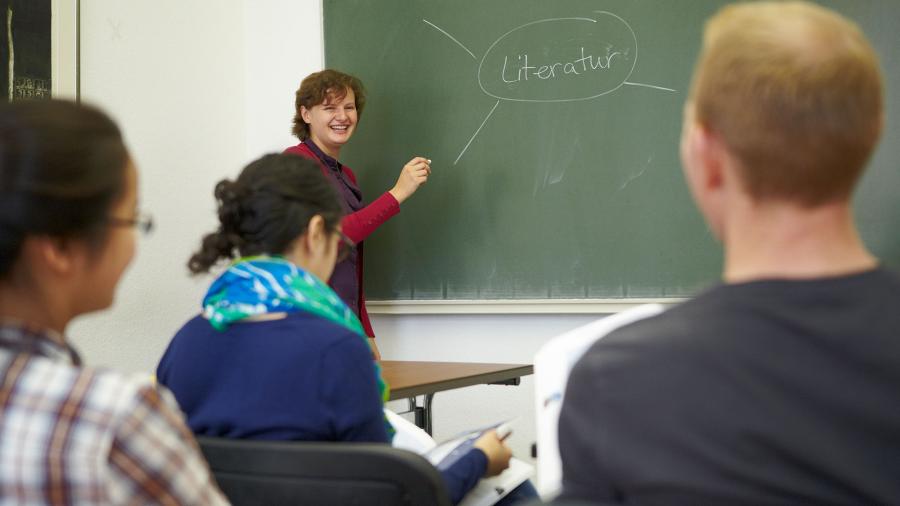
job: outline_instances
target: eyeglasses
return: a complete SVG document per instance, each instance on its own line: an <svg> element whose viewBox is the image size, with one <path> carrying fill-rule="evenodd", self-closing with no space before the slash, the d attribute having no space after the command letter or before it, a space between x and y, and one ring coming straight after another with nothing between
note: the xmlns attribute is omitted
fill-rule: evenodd
<svg viewBox="0 0 900 506"><path fill-rule="evenodd" d="M133 227L140 231L144 235L149 235L152 231L154 227L154 221L151 215L144 213L138 213L134 218L128 218L108 217L106 221L108 225L113 226Z"/></svg>
<svg viewBox="0 0 900 506"><path fill-rule="evenodd" d="M336 232L340 239L337 252L336 263L339 263L347 259L351 252L356 246L353 241L342 232L338 230Z"/></svg>

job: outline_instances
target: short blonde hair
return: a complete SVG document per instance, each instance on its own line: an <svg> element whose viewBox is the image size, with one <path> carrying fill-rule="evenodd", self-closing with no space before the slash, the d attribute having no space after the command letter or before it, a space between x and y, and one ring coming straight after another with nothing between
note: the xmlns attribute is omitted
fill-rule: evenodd
<svg viewBox="0 0 900 506"><path fill-rule="evenodd" d="M882 78L877 55L857 26L833 11L805 2L759 2L737 4L724 8L708 21L690 95L699 123L720 137L739 161L742 182L750 195L757 199L785 199L809 207L848 198L877 143L881 131L883 108Z"/></svg>

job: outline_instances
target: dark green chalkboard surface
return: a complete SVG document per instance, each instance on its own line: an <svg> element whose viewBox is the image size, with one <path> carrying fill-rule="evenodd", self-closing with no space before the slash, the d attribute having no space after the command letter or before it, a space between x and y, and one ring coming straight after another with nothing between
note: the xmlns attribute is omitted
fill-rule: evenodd
<svg viewBox="0 0 900 506"><path fill-rule="evenodd" d="M342 152L343 161L356 171L368 200L392 186L402 165L415 154L433 159L433 174L427 185L403 205L402 212L366 240L366 290L369 300L638 298L687 296L715 280L721 267L721 252L691 202L677 156L681 113L705 18L725 2L706 0L456 0L324 0L326 65L357 75L369 90L368 104L354 138ZM900 149L898 89L900 85L900 2L847 0L826 2L859 22L881 52L888 82L888 117L886 135L858 194L857 212L867 242L889 265L900 266Z"/></svg>

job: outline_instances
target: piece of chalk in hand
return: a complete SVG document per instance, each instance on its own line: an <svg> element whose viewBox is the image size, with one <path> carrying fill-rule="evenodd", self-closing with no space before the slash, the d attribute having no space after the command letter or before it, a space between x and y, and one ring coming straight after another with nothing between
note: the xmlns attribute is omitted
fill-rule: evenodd
<svg viewBox="0 0 900 506"><path fill-rule="evenodd" d="M496 428L496 433L498 437L501 441L504 440L511 434L512 430L511 425L504 423Z"/></svg>

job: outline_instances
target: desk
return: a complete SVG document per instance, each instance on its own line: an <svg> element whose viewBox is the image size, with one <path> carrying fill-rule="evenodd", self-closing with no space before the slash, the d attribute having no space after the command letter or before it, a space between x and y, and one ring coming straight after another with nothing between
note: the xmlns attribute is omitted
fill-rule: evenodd
<svg viewBox="0 0 900 506"><path fill-rule="evenodd" d="M431 406L433 397L436 392L483 384L518 385L522 376L533 374L533 366L529 364L507 364L409 361L380 361L383 377L390 386L390 400L410 398L410 407L415 412L416 424L430 434L432 433L432 411ZM416 395L425 395L424 403L421 407L416 405Z"/></svg>

